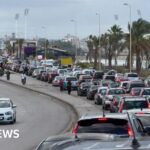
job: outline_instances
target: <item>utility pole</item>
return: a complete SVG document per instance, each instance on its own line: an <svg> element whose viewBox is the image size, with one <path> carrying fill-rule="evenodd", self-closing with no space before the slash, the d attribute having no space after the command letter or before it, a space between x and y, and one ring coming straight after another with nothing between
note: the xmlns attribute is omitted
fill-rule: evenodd
<svg viewBox="0 0 150 150"><path fill-rule="evenodd" d="M101 53L100 40L100 13L96 13L97 16L98 14L99 26L99 46L98 44L99 52L99 70L101 70L102 69L101 64Z"/></svg>

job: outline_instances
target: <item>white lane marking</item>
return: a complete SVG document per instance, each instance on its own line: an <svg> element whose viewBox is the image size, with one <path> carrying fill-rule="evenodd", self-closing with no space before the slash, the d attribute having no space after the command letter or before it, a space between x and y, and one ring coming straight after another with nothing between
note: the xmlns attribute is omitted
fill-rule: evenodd
<svg viewBox="0 0 150 150"><path fill-rule="evenodd" d="M99 144L97 141L96 143L88 147L84 148L84 150L89 150L93 148Z"/></svg>

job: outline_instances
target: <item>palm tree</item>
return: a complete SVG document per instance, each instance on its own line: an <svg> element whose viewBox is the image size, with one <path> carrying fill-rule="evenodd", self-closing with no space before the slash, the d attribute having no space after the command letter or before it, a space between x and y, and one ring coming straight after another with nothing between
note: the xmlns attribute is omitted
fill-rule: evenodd
<svg viewBox="0 0 150 150"><path fill-rule="evenodd" d="M98 59L99 53L98 55L99 46L98 48L99 44L99 38L98 38L95 36L90 35L89 38L90 39L86 42L90 44L88 45L89 51L90 56L93 52L94 57L93 55L94 59L94 68L97 69L98 69Z"/></svg>
<svg viewBox="0 0 150 150"><path fill-rule="evenodd" d="M8 54L12 55L13 51L13 47L11 46L10 41L5 41L6 49L8 53Z"/></svg>
<svg viewBox="0 0 150 150"><path fill-rule="evenodd" d="M89 50L87 54L86 59L90 61L90 63L92 63L93 53L93 44L91 40L88 40L87 43L88 50Z"/></svg>
<svg viewBox="0 0 150 150"><path fill-rule="evenodd" d="M150 40L145 38L144 37L145 34L150 33L150 22L147 21L140 18L141 19L137 19L139 20L133 22L131 30L132 40L132 57L134 53L136 57L136 70L139 74L140 73L142 64L142 60L145 55L148 59L150 56L149 52L150 46ZM128 38L127 41L129 41ZM129 28L130 30L130 25ZM129 39L129 36L128 37ZM128 44L129 46L129 43Z"/></svg>
<svg viewBox="0 0 150 150"><path fill-rule="evenodd" d="M115 25L111 27L108 31L108 33L104 33L106 34L102 35L101 40L101 47L102 45L105 50L106 55L108 59L109 66L111 69L112 65L112 60L113 56L115 59L116 65L117 63L117 57L121 51L122 51L124 47L123 40L122 41L123 37L123 32L121 28L119 26ZM117 50L117 54L116 52Z"/></svg>

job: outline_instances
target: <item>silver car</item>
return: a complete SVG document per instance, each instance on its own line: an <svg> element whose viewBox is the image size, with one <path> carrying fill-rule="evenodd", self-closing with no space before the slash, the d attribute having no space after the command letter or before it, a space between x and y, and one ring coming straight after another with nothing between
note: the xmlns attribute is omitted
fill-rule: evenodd
<svg viewBox="0 0 150 150"><path fill-rule="evenodd" d="M0 98L0 123L4 122L5 123L15 123L16 121L16 108L15 110L16 106L16 104L15 106L10 98Z"/></svg>

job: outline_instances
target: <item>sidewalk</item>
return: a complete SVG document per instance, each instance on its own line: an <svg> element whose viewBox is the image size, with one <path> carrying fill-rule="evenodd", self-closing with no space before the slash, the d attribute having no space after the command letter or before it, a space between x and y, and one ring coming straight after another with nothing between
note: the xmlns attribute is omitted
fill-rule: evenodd
<svg viewBox="0 0 150 150"><path fill-rule="evenodd" d="M34 91L51 96L68 104L72 106L76 111L78 115L79 116L80 116L89 112L100 112L100 109L96 108L94 105L87 102L79 97L75 97L67 94L65 92L61 92L56 88L54 87L50 84L46 82L43 82L27 76L27 81L26 85L22 85L21 80L21 75L17 73L14 73L13 75L12 73L9 81L6 80L6 76L0 77L0 81L1 81L16 85L16 86L20 86L31 90Z"/></svg>

